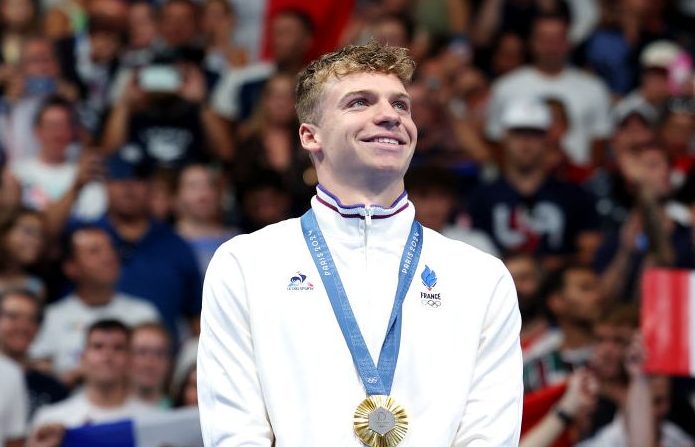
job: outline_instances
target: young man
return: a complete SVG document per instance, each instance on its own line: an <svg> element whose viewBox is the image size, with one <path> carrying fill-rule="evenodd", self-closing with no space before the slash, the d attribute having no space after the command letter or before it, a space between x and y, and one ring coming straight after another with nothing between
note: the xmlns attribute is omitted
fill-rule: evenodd
<svg viewBox="0 0 695 447"><path fill-rule="evenodd" d="M409 81L415 65L404 49L371 44L346 48L313 61L299 77L297 103L301 144L312 156L320 183L308 213L301 219L286 220L249 235L238 236L219 248L207 271L198 359L199 403L204 440L207 446L417 446L518 445L522 396L521 355L519 344L520 319L512 278L498 259L421 227L414 219L415 212L405 193L403 179L416 145L417 133L404 84Z"/></svg>
<svg viewBox="0 0 695 447"><path fill-rule="evenodd" d="M161 319L156 307L143 299L117 291L116 286L121 270L121 264L110 237L106 231L96 226L75 229L68 237L65 249L64 272L74 282L75 291L58 302L49 305L39 333L30 351L30 356L51 371L69 386L75 385L85 373L81 359L86 340L86 329L96 321L108 318L116 319L130 326Z"/></svg>
<svg viewBox="0 0 695 447"><path fill-rule="evenodd" d="M133 396L129 382L130 355L129 351L130 331L127 326L117 320L106 319L97 321L88 328L84 350L81 357L81 362L84 373L84 386L67 400L40 408L34 418L32 425L37 432L45 425L59 424L67 428L74 428L89 424L96 424L147 415L154 411L151 407Z"/></svg>

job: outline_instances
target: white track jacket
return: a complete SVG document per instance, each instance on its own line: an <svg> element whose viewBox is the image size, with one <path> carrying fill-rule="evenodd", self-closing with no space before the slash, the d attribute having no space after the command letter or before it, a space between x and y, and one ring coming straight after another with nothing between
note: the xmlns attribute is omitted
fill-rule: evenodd
<svg viewBox="0 0 695 447"><path fill-rule="evenodd" d="M299 219L289 219L251 234L234 237L218 249L208 268L203 293L202 327L198 355L198 392L203 436L206 447L359 447L363 445L353 433L353 412L366 394L301 231ZM401 345L391 394L409 413L409 430L402 447L518 446L522 406L522 363L519 335L521 323L513 281L501 261L461 242L450 240L431 230L424 229L422 254L403 306ZM415 212L405 193L389 208L342 205L338 199L320 187L311 204L335 262L354 313L376 365L395 296L400 260ZM437 275L436 285L420 277L426 266Z"/></svg>

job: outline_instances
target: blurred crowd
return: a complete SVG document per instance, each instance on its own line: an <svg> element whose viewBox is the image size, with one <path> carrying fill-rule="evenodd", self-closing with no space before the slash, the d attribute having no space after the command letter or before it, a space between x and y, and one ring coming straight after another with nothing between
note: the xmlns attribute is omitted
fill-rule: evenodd
<svg viewBox="0 0 695 447"><path fill-rule="evenodd" d="M516 283L523 322L524 383L528 397L559 389L556 401L522 436L523 446L695 446L695 385L693 379L644 373L640 313L642 271L651 267L695 268L695 0L325 0L348 13L334 36L327 36L310 2L221 0L0 0L0 446L58 446L65 429L196 405L195 365L202 278L215 249L228 239L306 211L318 179L307 154L299 145L294 100L294 78L320 47L377 41L407 48L419 66L408 90L420 137L405 186L422 224L503 259Z"/></svg>

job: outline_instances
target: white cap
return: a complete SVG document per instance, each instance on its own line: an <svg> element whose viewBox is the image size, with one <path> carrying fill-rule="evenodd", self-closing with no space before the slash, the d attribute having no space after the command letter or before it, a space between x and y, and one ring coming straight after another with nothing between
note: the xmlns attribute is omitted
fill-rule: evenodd
<svg viewBox="0 0 695 447"><path fill-rule="evenodd" d="M545 103L538 99L532 98L512 100L506 107L503 112L501 118L501 122L503 130L516 129L529 129L548 130L551 124L551 114L549 108Z"/></svg>
<svg viewBox="0 0 695 447"><path fill-rule="evenodd" d="M652 67L656 68L669 69L681 53L682 49L676 44L667 40L658 40L647 45L640 54L640 63L643 68L648 68Z"/></svg>

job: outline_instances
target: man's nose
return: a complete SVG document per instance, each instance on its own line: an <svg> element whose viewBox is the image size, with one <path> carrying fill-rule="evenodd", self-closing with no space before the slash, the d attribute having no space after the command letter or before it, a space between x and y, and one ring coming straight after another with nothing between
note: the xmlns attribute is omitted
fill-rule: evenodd
<svg viewBox="0 0 695 447"><path fill-rule="evenodd" d="M388 100L385 99L378 102L375 106L375 111L374 120L377 125L392 127L398 126L401 122L401 117L399 113L395 110L393 106Z"/></svg>

